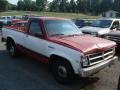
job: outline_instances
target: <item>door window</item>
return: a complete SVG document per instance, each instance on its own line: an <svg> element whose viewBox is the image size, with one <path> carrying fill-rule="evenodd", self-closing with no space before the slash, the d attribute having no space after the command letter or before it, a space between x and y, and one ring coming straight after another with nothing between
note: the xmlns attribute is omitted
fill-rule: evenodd
<svg viewBox="0 0 120 90"><path fill-rule="evenodd" d="M119 27L119 21L115 21L115 23L114 21L111 29L115 29Z"/></svg>
<svg viewBox="0 0 120 90"><path fill-rule="evenodd" d="M32 21L34 22L31 22L29 30L29 33L34 36L38 37L42 35L42 31L40 25L40 23L36 21Z"/></svg>

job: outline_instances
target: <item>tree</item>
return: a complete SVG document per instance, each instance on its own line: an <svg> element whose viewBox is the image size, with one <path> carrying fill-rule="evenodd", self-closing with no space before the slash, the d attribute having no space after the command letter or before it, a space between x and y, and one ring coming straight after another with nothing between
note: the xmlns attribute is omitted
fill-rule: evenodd
<svg viewBox="0 0 120 90"><path fill-rule="evenodd" d="M110 9L112 9L112 0L102 0L100 6L101 12L104 12Z"/></svg>
<svg viewBox="0 0 120 90"><path fill-rule="evenodd" d="M114 2L113 9L119 12L120 12L120 0L114 0Z"/></svg>
<svg viewBox="0 0 120 90"><path fill-rule="evenodd" d="M39 11L43 11L46 7L47 3L47 0L36 0L36 6L38 7Z"/></svg>
<svg viewBox="0 0 120 90"><path fill-rule="evenodd" d="M74 0L71 0L70 3L69 7L70 5L70 12L76 12L76 4Z"/></svg>
<svg viewBox="0 0 120 90"><path fill-rule="evenodd" d="M83 12L84 9L83 0L78 0L76 1L77 5L77 11L79 12Z"/></svg>
<svg viewBox="0 0 120 90"><path fill-rule="evenodd" d="M24 0L24 8L26 11L30 11L31 10L32 2L31 0Z"/></svg>
<svg viewBox="0 0 120 90"><path fill-rule="evenodd" d="M11 4L9 4L9 9L12 10L17 10L17 5Z"/></svg>
<svg viewBox="0 0 120 90"><path fill-rule="evenodd" d="M53 0L50 4L49 6L50 10L50 11L54 11L55 12L59 11L59 7L61 2L61 0Z"/></svg>
<svg viewBox="0 0 120 90"><path fill-rule="evenodd" d="M66 12L68 7L68 1L66 0L62 0L60 4L59 9L61 12Z"/></svg>
<svg viewBox="0 0 120 90"><path fill-rule="evenodd" d="M38 11L38 9L36 5L36 2L34 1L32 1L32 8L31 6L32 9L30 10L34 11Z"/></svg>
<svg viewBox="0 0 120 90"><path fill-rule="evenodd" d="M0 0L0 11L4 11L8 10L9 6L9 4L7 0Z"/></svg>
<svg viewBox="0 0 120 90"><path fill-rule="evenodd" d="M101 12L101 4L102 0L100 3L100 0L91 0L90 5L90 12L93 12L91 13L95 15Z"/></svg>
<svg viewBox="0 0 120 90"><path fill-rule="evenodd" d="M17 4L17 9L19 10L23 10L24 8L24 2L21 0L19 0Z"/></svg>
<svg viewBox="0 0 120 90"><path fill-rule="evenodd" d="M49 7L48 4L47 0L38 0L34 1L30 0L19 0L17 5L18 9L19 10L23 10L21 9L26 10L40 11L44 11L47 6L48 6L48 9L53 12L75 12L86 13L86 14L90 13L95 15L99 15L97 14L102 13L110 9L116 10L116 11L120 12L120 0L53 0L53 1L49 3ZM7 0L0 0L0 11L3 11L8 9L9 5L10 4L5 4L7 3L9 3L5 1ZM3 1L6 2L6 3L3 3ZM15 8L15 7L16 6L12 7Z"/></svg>

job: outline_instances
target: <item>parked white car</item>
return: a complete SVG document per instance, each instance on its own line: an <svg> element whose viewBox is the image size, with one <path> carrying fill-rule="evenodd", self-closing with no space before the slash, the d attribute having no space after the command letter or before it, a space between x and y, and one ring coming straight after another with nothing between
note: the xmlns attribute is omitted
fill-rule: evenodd
<svg viewBox="0 0 120 90"><path fill-rule="evenodd" d="M4 25L8 25L11 21L12 17L11 19L11 16L2 16L0 19L1 23L2 21Z"/></svg>
<svg viewBox="0 0 120 90"><path fill-rule="evenodd" d="M18 16L12 16L12 19L23 19L23 17L21 16L16 15Z"/></svg>
<svg viewBox="0 0 120 90"><path fill-rule="evenodd" d="M100 37L105 37L103 36L111 31L116 30L116 29L119 25L120 23L120 19L108 18L103 18L101 19L96 20L90 25L92 26L89 26L81 28L80 29L83 33L88 34L89 34Z"/></svg>

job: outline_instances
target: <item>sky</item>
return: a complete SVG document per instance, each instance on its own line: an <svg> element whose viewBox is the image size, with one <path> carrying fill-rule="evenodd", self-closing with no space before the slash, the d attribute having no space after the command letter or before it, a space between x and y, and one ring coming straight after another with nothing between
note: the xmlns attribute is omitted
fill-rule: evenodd
<svg viewBox="0 0 120 90"><path fill-rule="evenodd" d="M13 4L16 4L17 5L18 0L9 0L7 1ZM47 1L51 1L53 0L49 0ZM36 0L32 0L34 1Z"/></svg>

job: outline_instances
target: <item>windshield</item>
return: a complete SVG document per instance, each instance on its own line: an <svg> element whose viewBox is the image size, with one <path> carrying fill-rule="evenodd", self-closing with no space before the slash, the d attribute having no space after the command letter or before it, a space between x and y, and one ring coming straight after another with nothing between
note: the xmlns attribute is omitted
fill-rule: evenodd
<svg viewBox="0 0 120 90"><path fill-rule="evenodd" d="M84 24L84 20L76 20L75 23L77 26L82 26L80 25Z"/></svg>
<svg viewBox="0 0 120 90"><path fill-rule="evenodd" d="M7 18L5 17L1 17L2 20L5 20Z"/></svg>
<svg viewBox="0 0 120 90"><path fill-rule="evenodd" d="M78 34L82 34L82 33L72 21L68 20L46 20L45 23L46 29L49 35L49 36L62 35L71 35Z"/></svg>
<svg viewBox="0 0 120 90"><path fill-rule="evenodd" d="M97 20L93 22L92 25L94 27L109 28L112 22L112 20Z"/></svg>
<svg viewBox="0 0 120 90"><path fill-rule="evenodd" d="M7 19L12 19L9 17L7 17Z"/></svg>

